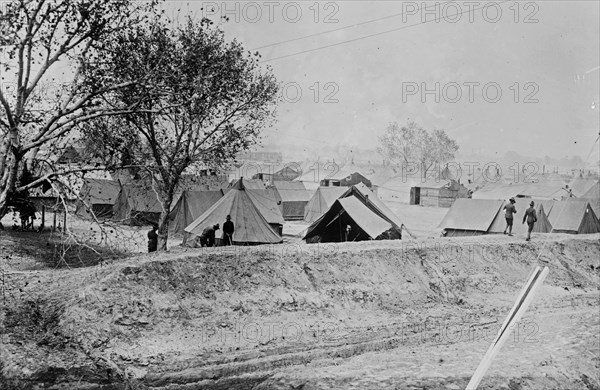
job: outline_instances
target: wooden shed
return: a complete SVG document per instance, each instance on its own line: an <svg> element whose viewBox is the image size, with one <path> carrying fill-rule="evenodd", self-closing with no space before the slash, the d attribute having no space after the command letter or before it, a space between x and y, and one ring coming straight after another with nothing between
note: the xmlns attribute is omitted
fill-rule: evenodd
<svg viewBox="0 0 600 390"><path fill-rule="evenodd" d="M448 208L452 206L455 200L459 198L469 198L471 193L468 188L454 180L447 181L443 181L429 181L421 183L417 186L411 187L410 196L410 205L420 205L430 207L444 207Z"/></svg>
<svg viewBox="0 0 600 390"><path fill-rule="evenodd" d="M320 186L329 187L349 187L357 184L362 183L369 188L373 187L371 181L362 174L360 172L354 171L351 169L341 169L336 172L328 174L325 178L320 181Z"/></svg>

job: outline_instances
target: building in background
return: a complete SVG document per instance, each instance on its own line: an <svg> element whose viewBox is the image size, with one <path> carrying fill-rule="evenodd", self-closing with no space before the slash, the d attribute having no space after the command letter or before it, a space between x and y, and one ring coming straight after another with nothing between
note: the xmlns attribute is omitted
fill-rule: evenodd
<svg viewBox="0 0 600 390"><path fill-rule="evenodd" d="M457 198L469 198L472 192L465 186L454 180L441 180L437 181L427 181L410 188L410 205L419 205L431 207L451 207Z"/></svg>

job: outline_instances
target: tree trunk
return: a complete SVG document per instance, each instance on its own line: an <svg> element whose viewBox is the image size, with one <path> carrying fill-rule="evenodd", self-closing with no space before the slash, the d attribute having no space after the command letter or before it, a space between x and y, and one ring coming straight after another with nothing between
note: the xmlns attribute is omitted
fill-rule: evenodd
<svg viewBox="0 0 600 390"><path fill-rule="evenodd" d="M167 249L168 235L169 226L168 213L164 209L160 216L158 227L158 244L157 251L166 251ZM169 205L170 208L170 202Z"/></svg>
<svg viewBox="0 0 600 390"><path fill-rule="evenodd" d="M422 173L423 173L422 177L423 181L427 181L427 178L428 174L434 165L436 163L431 163L427 165L425 161L422 161L421 163L422 169ZM437 179L440 179L440 177L437 177ZM439 172L440 172L439 168L438 171ZM436 180L435 177L434 180Z"/></svg>
<svg viewBox="0 0 600 390"><path fill-rule="evenodd" d="M26 163L26 167L29 172L34 172L34 163L36 158L39 151L39 147L33 149L27 154Z"/></svg>
<svg viewBox="0 0 600 390"><path fill-rule="evenodd" d="M3 176L3 173L5 168L5 164L7 160L9 147L10 145L10 139L9 137L5 137L5 138L1 140L0 147L0 180Z"/></svg>
<svg viewBox="0 0 600 390"><path fill-rule="evenodd" d="M429 170L430 166L425 166L427 165L423 162L421 162L422 172L422 181L425 182L427 181L427 177Z"/></svg>
<svg viewBox="0 0 600 390"><path fill-rule="evenodd" d="M169 231L169 220L168 218L174 196L174 189L168 189L166 195L162 200L163 209L160 216L159 220L158 229L158 244L157 251L167 251L167 246Z"/></svg>
<svg viewBox="0 0 600 390"><path fill-rule="evenodd" d="M11 142L9 141L4 144L1 151L4 155L0 156L2 162L0 174L0 218L5 215L8 205L11 202L16 186L18 180L19 166L21 159L15 148L11 147Z"/></svg>

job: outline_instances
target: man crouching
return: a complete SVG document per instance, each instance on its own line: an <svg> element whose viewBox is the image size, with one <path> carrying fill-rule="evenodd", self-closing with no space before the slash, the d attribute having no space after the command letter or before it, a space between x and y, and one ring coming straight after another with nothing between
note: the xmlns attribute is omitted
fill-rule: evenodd
<svg viewBox="0 0 600 390"><path fill-rule="evenodd" d="M216 243L215 242L215 234L218 229L219 231L219 224L217 224L210 227L208 227L204 229L200 237L201 248L202 247L214 247Z"/></svg>

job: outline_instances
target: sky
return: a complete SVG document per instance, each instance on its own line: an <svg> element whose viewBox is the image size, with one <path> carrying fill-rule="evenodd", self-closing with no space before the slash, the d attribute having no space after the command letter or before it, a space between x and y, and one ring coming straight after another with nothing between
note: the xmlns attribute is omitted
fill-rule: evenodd
<svg viewBox="0 0 600 390"><path fill-rule="evenodd" d="M314 150L342 145L347 148L374 149L389 123L413 120L428 129L443 129L459 143L461 153L495 156L511 151L527 156L558 158L580 156L586 163L599 161L600 96L600 1L542 1L361 1L178 1L167 0L163 5L168 16L181 20L183 16L208 17L225 31L226 39L237 39L249 50L261 52L263 67L270 67L282 86L276 124L263 132L263 143L284 149L288 145ZM54 74L64 73L68 66L58 66Z"/></svg>
<svg viewBox="0 0 600 390"><path fill-rule="evenodd" d="M175 16L190 12L197 16L206 16L220 24L228 39L238 39L248 49L261 52L264 66L270 66L282 85L282 102L278 110L278 123L264 132L263 142L271 144L291 144L317 148L321 145L334 146L338 143L373 150L389 122L414 120L426 128L441 128L458 141L463 153L497 154L512 151L526 155L560 157L577 155L597 161L599 127L600 2L594 1L539 1L461 2L355 1L305 1L275 2L263 1L167 2L167 13ZM229 16L229 21L219 22L221 16Z"/></svg>

